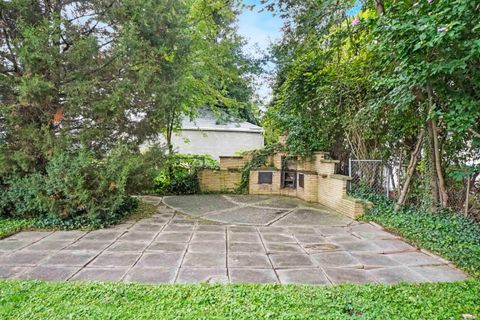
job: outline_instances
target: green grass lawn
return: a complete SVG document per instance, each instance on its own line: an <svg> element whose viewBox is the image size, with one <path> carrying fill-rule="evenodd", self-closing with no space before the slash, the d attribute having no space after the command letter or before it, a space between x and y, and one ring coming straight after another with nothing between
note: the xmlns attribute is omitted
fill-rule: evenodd
<svg viewBox="0 0 480 320"><path fill-rule="evenodd" d="M177 319L352 319L462 319L465 313L480 318L480 282L472 281L438 284L400 284L392 286L382 285L345 285L330 287L318 286L242 285L162 285L158 286L129 284L76 283L63 283L0 281L0 319Z"/></svg>

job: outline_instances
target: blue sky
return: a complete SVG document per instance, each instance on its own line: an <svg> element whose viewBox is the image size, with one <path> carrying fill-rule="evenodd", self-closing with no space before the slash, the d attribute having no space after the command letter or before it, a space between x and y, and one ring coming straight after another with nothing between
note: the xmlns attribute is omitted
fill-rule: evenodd
<svg viewBox="0 0 480 320"><path fill-rule="evenodd" d="M253 11L249 10L246 10L240 15L238 24L239 28L239 33L246 39L248 43L244 50L248 53L256 57L262 57L262 52L266 52L271 43L274 43L281 39L282 33L281 35L282 19L278 16L274 16L270 11L258 12L261 8L260 4L260 0L244 0L244 3L248 5L256 5L256 7ZM265 103L271 98L271 83L266 75L259 78L256 83L257 93L262 101ZM268 66L268 69L273 70L273 66Z"/></svg>

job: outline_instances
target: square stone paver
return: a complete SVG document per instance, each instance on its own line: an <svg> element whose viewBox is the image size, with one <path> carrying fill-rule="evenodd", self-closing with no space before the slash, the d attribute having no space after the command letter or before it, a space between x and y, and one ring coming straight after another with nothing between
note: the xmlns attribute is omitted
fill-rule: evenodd
<svg viewBox="0 0 480 320"><path fill-rule="evenodd" d="M263 268L267 268L271 269L272 267L271 263L266 255L256 254L229 254L228 259L228 267L240 267Z"/></svg>
<svg viewBox="0 0 480 320"><path fill-rule="evenodd" d="M409 268L404 266L399 266L401 267L382 268L370 270L367 272L371 275L379 282L388 284L402 282L415 282L419 283L428 281L427 279Z"/></svg>
<svg viewBox="0 0 480 320"><path fill-rule="evenodd" d="M345 283L371 283L375 282L374 276L366 271L367 270L348 268L324 268L325 273L332 283L336 284Z"/></svg>
<svg viewBox="0 0 480 320"><path fill-rule="evenodd" d="M32 241L24 240L13 240L5 239L0 241L0 252L8 252L18 250L32 244Z"/></svg>
<svg viewBox="0 0 480 320"><path fill-rule="evenodd" d="M129 269L127 268L93 268L87 267L89 268L84 268L73 277L69 280L76 281L121 281L123 277Z"/></svg>
<svg viewBox="0 0 480 320"><path fill-rule="evenodd" d="M292 236L288 234L266 234L262 233L262 237L265 242L285 243L297 243L296 239Z"/></svg>
<svg viewBox="0 0 480 320"><path fill-rule="evenodd" d="M359 265L361 263L357 259L347 252L327 252L314 254L312 256L321 266L326 267L342 267Z"/></svg>
<svg viewBox="0 0 480 320"><path fill-rule="evenodd" d="M269 234L267 233L274 234L291 234L288 232L288 228L284 227L276 227L268 226L264 226L262 227L258 227L258 232L262 233L263 234Z"/></svg>
<svg viewBox="0 0 480 320"><path fill-rule="evenodd" d="M155 242L182 242L186 243L189 242L190 238L191 238L192 234L191 232L162 232L156 237Z"/></svg>
<svg viewBox="0 0 480 320"><path fill-rule="evenodd" d="M313 227L301 227L297 226L299 227L288 227L287 229L289 233L295 236L298 235L312 235L317 234L317 233Z"/></svg>
<svg viewBox="0 0 480 320"><path fill-rule="evenodd" d="M173 283L177 272L177 268L152 268L134 267L128 272L124 278L125 282L152 283Z"/></svg>
<svg viewBox="0 0 480 320"><path fill-rule="evenodd" d="M228 226L227 229L228 233L256 233L257 231L257 229L255 227L251 226Z"/></svg>
<svg viewBox="0 0 480 320"><path fill-rule="evenodd" d="M180 264L183 257L183 252L164 252L160 253L144 253L140 259L137 263L136 266L143 268L179 268Z"/></svg>
<svg viewBox="0 0 480 320"><path fill-rule="evenodd" d="M295 236L299 243L303 244L322 243L330 242L328 239L321 235L315 234L300 234Z"/></svg>
<svg viewBox="0 0 480 320"><path fill-rule="evenodd" d="M39 264L45 260L48 256L47 252L33 251L22 251L20 252L14 252L10 254L0 257L0 266L35 266Z"/></svg>
<svg viewBox="0 0 480 320"><path fill-rule="evenodd" d="M319 227L315 227L315 231L319 234L326 237L331 236L335 236L348 235L350 234L349 230L345 227L337 227L321 226L317 226Z"/></svg>
<svg viewBox="0 0 480 320"><path fill-rule="evenodd" d="M67 251L63 250L51 256L44 261L42 261L42 264L52 266L83 266L90 262L98 253L96 252L87 252Z"/></svg>
<svg viewBox="0 0 480 320"><path fill-rule="evenodd" d="M265 253L265 249L261 243L253 243L233 242L229 242L228 245L228 251L234 253Z"/></svg>
<svg viewBox="0 0 480 320"><path fill-rule="evenodd" d="M275 268L296 267L315 267L316 265L309 255L305 254L287 253L278 253L274 254L271 254L270 257Z"/></svg>
<svg viewBox="0 0 480 320"><path fill-rule="evenodd" d="M130 241L134 242L139 241L141 242L146 241L152 241L158 233L154 232L140 231L133 232L135 231L128 231L119 238L122 241Z"/></svg>
<svg viewBox="0 0 480 320"><path fill-rule="evenodd" d="M234 242L250 242L257 243L262 242L258 233L229 233L228 237L229 241Z"/></svg>
<svg viewBox="0 0 480 320"><path fill-rule="evenodd" d="M365 266L396 266L400 265L400 263L392 259L387 255L383 254L364 252L351 252L352 256L358 260L359 262Z"/></svg>
<svg viewBox="0 0 480 320"><path fill-rule="evenodd" d="M230 281L233 283L278 283L277 277L272 269L242 269L230 268L229 271Z"/></svg>
<svg viewBox="0 0 480 320"><path fill-rule="evenodd" d="M135 225L127 230L130 232L140 232L157 233L164 229L164 225L162 224L150 224L152 225L146 224L135 224Z"/></svg>
<svg viewBox="0 0 480 320"><path fill-rule="evenodd" d="M103 250L109 246L112 242L112 241L90 240L86 240L80 239L80 240L67 247L63 250L61 251L92 251L99 252Z"/></svg>
<svg viewBox="0 0 480 320"><path fill-rule="evenodd" d="M374 252L379 251L379 247L370 241L364 240L356 240L358 241L348 242L344 242L337 245L344 249L348 251L365 251Z"/></svg>
<svg viewBox="0 0 480 320"><path fill-rule="evenodd" d="M267 242L265 245L268 253L277 253L281 252L286 253L284 252L297 253L305 253L303 249L300 245L293 243L280 243Z"/></svg>
<svg viewBox="0 0 480 320"><path fill-rule="evenodd" d="M225 232L226 228L225 226L211 225L198 225L195 231L202 232Z"/></svg>
<svg viewBox="0 0 480 320"><path fill-rule="evenodd" d="M42 266L38 266L26 272L18 275L17 278L22 279L30 279L56 281L64 281L68 279L78 271L79 267L62 267Z"/></svg>
<svg viewBox="0 0 480 320"><path fill-rule="evenodd" d="M17 275L29 269L28 267L24 267L8 266L0 266L0 279L3 279L15 277Z"/></svg>
<svg viewBox="0 0 480 320"><path fill-rule="evenodd" d="M109 247L107 249L108 252L140 252L144 251L147 247L149 243L150 242L139 242L121 241L117 241Z"/></svg>
<svg viewBox="0 0 480 320"><path fill-rule="evenodd" d="M47 240L40 240L40 241L33 244L25 248L24 250L41 251L57 251L69 246L75 240L53 240L55 241Z"/></svg>
<svg viewBox="0 0 480 320"><path fill-rule="evenodd" d="M191 242L196 242L215 241L225 241L225 233L223 232L218 233L208 232L205 233L201 232L195 232L192 237Z"/></svg>
<svg viewBox="0 0 480 320"><path fill-rule="evenodd" d="M182 252L186 250L187 248L187 243L167 242L154 242L145 250L148 252L152 251L152 252L156 251L161 252Z"/></svg>
<svg viewBox="0 0 480 320"><path fill-rule="evenodd" d="M371 243L375 245L379 248L381 252L386 253L392 252L409 251L413 251L417 250L416 248L401 240L370 240Z"/></svg>
<svg viewBox="0 0 480 320"><path fill-rule="evenodd" d="M414 271L430 281L435 282L447 282L462 281L467 279L467 275L461 271L457 269L453 268L449 266L444 265L442 266L432 266L412 267L410 268Z"/></svg>
<svg viewBox="0 0 480 320"><path fill-rule="evenodd" d="M331 284L321 269L281 269L277 271L278 276L282 284Z"/></svg>
<svg viewBox="0 0 480 320"><path fill-rule="evenodd" d="M387 256L392 259L402 264L409 266L414 266L437 265L441 265L445 263L443 261L430 256L423 253L419 251L411 252L398 253L388 254Z"/></svg>
<svg viewBox="0 0 480 320"><path fill-rule="evenodd" d="M338 235L330 236L326 238L329 242L335 243L339 243L339 244L347 242L353 242L361 240L364 240L350 234L346 234L344 235Z"/></svg>
<svg viewBox="0 0 480 320"><path fill-rule="evenodd" d="M89 263L88 267L128 267L132 266L137 261L141 254L140 252L135 253L117 252L104 252L97 257L91 262Z"/></svg>
<svg viewBox="0 0 480 320"><path fill-rule="evenodd" d="M111 230L106 229L104 230L98 230L92 231L86 234L83 238L85 240L102 240L100 241L114 240L121 236L124 232L125 231L121 231Z"/></svg>
<svg viewBox="0 0 480 320"><path fill-rule="evenodd" d="M51 234L42 240L47 241L55 241L72 240L72 242L79 239L87 234L87 232L79 231L56 231Z"/></svg>
<svg viewBox="0 0 480 320"><path fill-rule="evenodd" d="M386 240L392 240L399 239L399 237L386 231L379 230L377 231L372 231L374 232L368 231L359 231L353 232L353 234L361 238L365 239Z"/></svg>
<svg viewBox="0 0 480 320"><path fill-rule="evenodd" d="M6 239L9 240L19 240L24 241L35 242L40 240L44 238L53 233L52 231L24 231L13 235Z"/></svg>
<svg viewBox="0 0 480 320"><path fill-rule="evenodd" d="M162 230L165 232L190 232L194 230L196 226L192 225L188 225L178 224L173 225L171 224L172 225L168 225Z"/></svg>
<svg viewBox="0 0 480 320"><path fill-rule="evenodd" d="M181 268L179 271L178 277L176 281L178 283L228 283L227 269L223 268Z"/></svg>
<svg viewBox="0 0 480 320"><path fill-rule="evenodd" d="M225 253L199 253L187 252L181 267L187 267L208 268L212 267L221 268L226 268L226 257Z"/></svg>
<svg viewBox="0 0 480 320"><path fill-rule="evenodd" d="M226 242L224 241L206 241L204 242L193 242L189 244L188 250L189 252L198 253L208 253L206 252L215 253L222 253L226 252Z"/></svg>

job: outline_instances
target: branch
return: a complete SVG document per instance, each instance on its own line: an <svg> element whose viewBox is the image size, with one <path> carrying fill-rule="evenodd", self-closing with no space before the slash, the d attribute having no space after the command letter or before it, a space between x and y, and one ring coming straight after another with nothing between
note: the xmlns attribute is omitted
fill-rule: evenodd
<svg viewBox="0 0 480 320"><path fill-rule="evenodd" d="M472 133L472 134L478 138L480 138L480 133L479 133L476 131L470 128L467 130Z"/></svg>

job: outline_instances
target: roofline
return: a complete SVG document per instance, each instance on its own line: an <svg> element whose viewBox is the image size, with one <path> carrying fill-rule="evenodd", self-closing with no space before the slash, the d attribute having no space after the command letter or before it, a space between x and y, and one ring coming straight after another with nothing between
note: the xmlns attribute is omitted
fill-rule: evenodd
<svg viewBox="0 0 480 320"><path fill-rule="evenodd" d="M218 132L234 132L255 133L263 133L266 131L262 128L254 128L250 129L240 128L214 128L208 127L204 128L192 127L185 127L178 129L181 131L197 131Z"/></svg>

